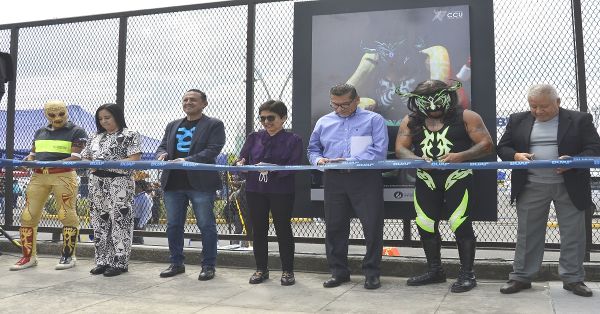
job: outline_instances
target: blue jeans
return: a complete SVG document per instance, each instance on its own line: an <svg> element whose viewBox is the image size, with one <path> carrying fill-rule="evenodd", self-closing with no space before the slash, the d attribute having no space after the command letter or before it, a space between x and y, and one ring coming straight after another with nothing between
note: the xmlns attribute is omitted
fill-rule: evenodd
<svg viewBox="0 0 600 314"><path fill-rule="evenodd" d="M170 255L170 262L175 265L182 265L184 261L183 249L184 243L184 228L187 210L189 202L191 201L197 224L201 232L202 238L202 266L215 266L217 253L217 235L216 222L213 210L214 205L215 193L191 190L164 191L164 200L167 213L167 232Z"/></svg>

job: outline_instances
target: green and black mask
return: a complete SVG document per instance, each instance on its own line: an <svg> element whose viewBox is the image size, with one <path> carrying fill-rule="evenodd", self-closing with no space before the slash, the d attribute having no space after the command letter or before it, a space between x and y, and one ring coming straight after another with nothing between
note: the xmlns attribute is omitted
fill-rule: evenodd
<svg viewBox="0 0 600 314"><path fill-rule="evenodd" d="M440 111L441 110L446 114L451 107L453 99L452 94L462 87L462 83L455 81L454 85L442 89L438 89L431 93L423 94L417 94L413 92L403 92L398 89L395 91L400 96L408 98L409 108L412 103L422 114L426 115L430 112Z"/></svg>

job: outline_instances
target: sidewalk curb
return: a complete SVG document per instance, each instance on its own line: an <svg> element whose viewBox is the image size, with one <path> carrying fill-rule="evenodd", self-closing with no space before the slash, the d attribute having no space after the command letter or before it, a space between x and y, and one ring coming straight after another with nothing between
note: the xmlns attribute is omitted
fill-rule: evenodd
<svg viewBox="0 0 600 314"><path fill-rule="evenodd" d="M426 268L425 258L415 257L391 257L383 256L381 266L381 276L408 277L424 272ZM507 280L508 275L512 269L512 261L500 260L484 260L480 259L475 261L475 272L478 279L491 280ZM252 251L219 250L217 260L217 267L230 267L254 269L255 262ZM294 266L296 271L322 273L328 273L327 259L324 255L318 254L296 253ZM135 245L132 251L131 260L147 261L169 264L169 252L167 247L145 246ZM536 280L541 281L560 281L557 262L544 262ZM39 242L37 246L37 252L41 254L54 255L58 257L61 247L61 243ZM600 281L600 262L584 263L586 274L586 281ZM457 259L445 259L443 262L444 268L449 278L456 278L459 266ZM90 243L79 243L76 252L77 256L92 259L94 254L94 246ZM186 248L184 252L186 256L186 264L195 265L200 265L200 249ZM361 266L363 256L349 256L348 261L353 275L362 275ZM277 253L269 253L269 269L280 269L280 261ZM0 252L11 252L18 255L18 249L3 239L0 243Z"/></svg>

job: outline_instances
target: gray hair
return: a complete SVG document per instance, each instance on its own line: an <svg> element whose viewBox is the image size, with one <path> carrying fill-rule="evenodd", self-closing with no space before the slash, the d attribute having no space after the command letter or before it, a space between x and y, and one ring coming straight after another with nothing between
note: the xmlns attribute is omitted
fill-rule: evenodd
<svg viewBox="0 0 600 314"><path fill-rule="evenodd" d="M549 84L538 84L531 86L528 90L527 97L528 99L534 97L536 97L544 95L551 97L553 99L559 99L559 97L557 91L554 86L553 86Z"/></svg>

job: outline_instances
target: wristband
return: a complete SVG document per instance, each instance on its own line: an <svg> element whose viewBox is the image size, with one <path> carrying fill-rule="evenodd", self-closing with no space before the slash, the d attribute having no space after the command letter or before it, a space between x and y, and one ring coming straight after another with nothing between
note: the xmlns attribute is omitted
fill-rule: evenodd
<svg viewBox="0 0 600 314"><path fill-rule="evenodd" d="M71 156L76 157L80 159L82 158L81 154L79 153L71 153Z"/></svg>

